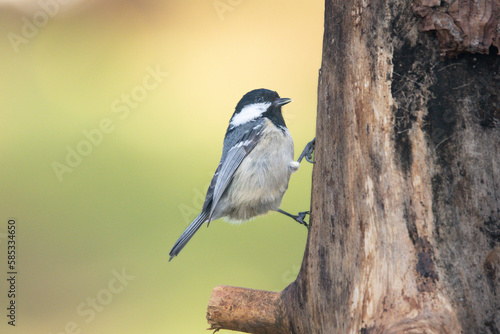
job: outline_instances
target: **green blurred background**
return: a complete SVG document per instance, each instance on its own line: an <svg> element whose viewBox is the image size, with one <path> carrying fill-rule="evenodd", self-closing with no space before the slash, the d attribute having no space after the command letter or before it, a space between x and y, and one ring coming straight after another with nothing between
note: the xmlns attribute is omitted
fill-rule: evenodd
<svg viewBox="0 0 500 334"><path fill-rule="evenodd" d="M0 278L0 333L206 333L205 309L213 288L220 284L279 291L295 279L300 266L307 237L306 228L275 212L236 227L220 220L200 230L178 257L168 263L168 251L200 208L209 182L219 160L225 130L237 102L249 90L266 87L294 100L284 108L284 118L295 140L296 156L314 135L318 70L320 66L324 7L322 1L207 0L187 1L122 0L118 1L0 0ZM16 328L7 325L6 245L7 220L13 217L17 220L18 274ZM293 176L281 207L291 213L309 209L312 166L306 163ZM80 160L68 152L81 151Z"/></svg>

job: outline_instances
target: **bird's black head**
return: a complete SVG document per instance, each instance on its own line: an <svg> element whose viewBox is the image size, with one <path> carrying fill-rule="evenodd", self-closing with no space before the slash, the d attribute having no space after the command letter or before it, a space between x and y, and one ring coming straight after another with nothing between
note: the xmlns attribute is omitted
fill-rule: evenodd
<svg viewBox="0 0 500 334"><path fill-rule="evenodd" d="M286 127L281 111L281 106L293 101L288 98L280 98L277 92L266 89L257 89L249 92L243 96L237 105L230 122L230 127L235 127L257 119L263 117L265 117L272 121L277 126Z"/></svg>

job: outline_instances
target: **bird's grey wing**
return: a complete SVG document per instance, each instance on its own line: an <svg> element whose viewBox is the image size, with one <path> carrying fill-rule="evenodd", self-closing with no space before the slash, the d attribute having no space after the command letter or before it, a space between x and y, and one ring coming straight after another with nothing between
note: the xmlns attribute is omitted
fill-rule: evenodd
<svg viewBox="0 0 500 334"><path fill-rule="evenodd" d="M223 162L224 157L223 157L220 162L215 172L208 189L207 192L205 200L203 205L202 212L207 212L208 214L211 210L211 206L215 188L218 178Z"/></svg>
<svg viewBox="0 0 500 334"><path fill-rule="evenodd" d="M238 132L244 134L240 137L233 132L228 132L224 141L224 147L221 161L213 177L206 196L202 211L185 230L174 245L170 253L170 260L178 254L201 226L205 222L209 223L215 208L225 190L231 181L234 173L245 157L255 146L260 140L262 136L263 123L259 121L255 121L250 124L242 126Z"/></svg>
<svg viewBox="0 0 500 334"><path fill-rule="evenodd" d="M208 200L210 194L211 205L210 208L210 213L208 217L208 221L209 223L217 205L224 192L232 180L234 174L246 156L254 149L258 142L262 139L262 135L264 126L263 122L255 121L257 122L252 122L242 128L241 129L243 134L239 137L235 137L230 134L226 138L224 144L224 153L207 193L207 198ZM207 199L206 199L204 209L206 204L208 208Z"/></svg>

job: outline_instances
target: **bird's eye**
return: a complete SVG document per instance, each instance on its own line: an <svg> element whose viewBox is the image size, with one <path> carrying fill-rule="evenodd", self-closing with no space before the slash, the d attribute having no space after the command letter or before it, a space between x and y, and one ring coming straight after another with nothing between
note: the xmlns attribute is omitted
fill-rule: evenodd
<svg viewBox="0 0 500 334"><path fill-rule="evenodd" d="M264 100L264 98L262 97L257 97L256 100L256 102L263 102Z"/></svg>

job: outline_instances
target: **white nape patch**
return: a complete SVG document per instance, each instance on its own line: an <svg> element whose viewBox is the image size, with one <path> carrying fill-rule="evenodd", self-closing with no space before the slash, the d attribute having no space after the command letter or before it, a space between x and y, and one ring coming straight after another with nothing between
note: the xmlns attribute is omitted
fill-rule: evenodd
<svg viewBox="0 0 500 334"><path fill-rule="evenodd" d="M257 118L261 115L271 106L272 102L266 102L262 103L254 103L246 106L237 114L231 119L230 126L235 127L244 124Z"/></svg>

